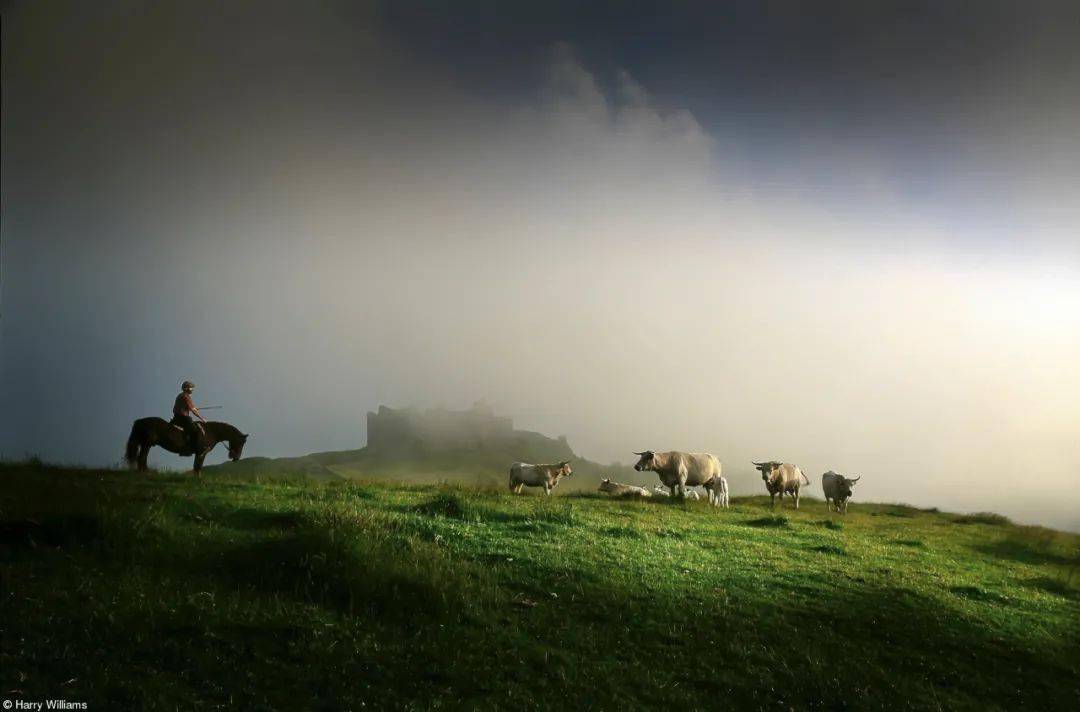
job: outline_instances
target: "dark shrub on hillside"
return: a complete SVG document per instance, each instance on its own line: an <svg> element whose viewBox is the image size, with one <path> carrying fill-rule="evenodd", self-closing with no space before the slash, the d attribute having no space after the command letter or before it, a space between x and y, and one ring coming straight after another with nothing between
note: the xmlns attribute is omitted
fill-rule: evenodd
<svg viewBox="0 0 1080 712"><path fill-rule="evenodd" d="M979 512L971 514L955 516L952 521L958 524L983 524L997 526L1002 526L1011 524L1011 520L1004 516L999 514L988 512Z"/></svg>

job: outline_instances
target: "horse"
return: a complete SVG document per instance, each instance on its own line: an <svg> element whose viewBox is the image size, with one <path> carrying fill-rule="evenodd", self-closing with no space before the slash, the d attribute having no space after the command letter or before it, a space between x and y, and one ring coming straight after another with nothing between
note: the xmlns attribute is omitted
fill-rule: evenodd
<svg viewBox="0 0 1080 712"><path fill-rule="evenodd" d="M149 417L135 420L126 446L125 459L130 468L137 468L140 472L147 471L147 459L150 448L156 445L170 452L183 456L195 455L193 470L196 475L200 475L205 456L220 442L227 442L229 447L228 454L232 462L241 459L243 448L249 436L228 423L211 421L204 424L203 451L194 453L188 448L187 433L160 417Z"/></svg>

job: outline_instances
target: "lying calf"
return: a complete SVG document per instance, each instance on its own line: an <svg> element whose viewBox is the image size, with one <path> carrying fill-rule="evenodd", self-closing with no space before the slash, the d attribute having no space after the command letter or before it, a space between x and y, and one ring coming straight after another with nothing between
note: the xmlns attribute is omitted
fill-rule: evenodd
<svg viewBox="0 0 1080 712"><path fill-rule="evenodd" d="M614 496L627 496L650 497L652 493L644 487L616 483L605 477L601 481L598 491L605 492Z"/></svg>
<svg viewBox="0 0 1080 712"><path fill-rule="evenodd" d="M662 485L657 485L652 489L658 496L671 496L671 493L669 489ZM696 490L687 490L686 495L686 499L699 500L700 496Z"/></svg>

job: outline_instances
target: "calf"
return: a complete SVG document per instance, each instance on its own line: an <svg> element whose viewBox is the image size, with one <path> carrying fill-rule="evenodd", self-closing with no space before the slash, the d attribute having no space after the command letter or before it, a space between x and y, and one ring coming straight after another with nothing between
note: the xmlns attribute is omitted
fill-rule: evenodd
<svg viewBox="0 0 1080 712"><path fill-rule="evenodd" d="M517 462L511 466L509 474L509 487L512 492L519 494L524 486L535 487L543 487L546 495L550 495L552 490L558 483L560 479L572 475L572 470L567 460L556 464L529 464Z"/></svg>
<svg viewBox="0 0 1080 712"><path fill-rule="evenodd" d="M666 497L671 496L672 492L663 485L657 485L652 489L657 495ZM698 492L695 490L686 490L686 498L691 499L696 501L700 499Z"/></svg>
<svg viewBox="0 0 1080 712"><path fill-rule="evenodd" d="M729 492L727 479L718 475L705 484L706 491L708 492L709 500L713 506L727 508L729 507Z"/></svg>

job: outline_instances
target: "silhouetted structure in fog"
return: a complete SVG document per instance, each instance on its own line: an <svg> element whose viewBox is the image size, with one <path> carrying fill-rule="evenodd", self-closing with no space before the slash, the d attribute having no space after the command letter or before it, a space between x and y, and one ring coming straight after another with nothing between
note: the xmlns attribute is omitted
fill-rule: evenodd
<svg viewBox="0 0 1080 712"><path fill-rule="evenodd" d="M462 450L494 449L528 443L534 448L540 445L556 454L563 453L567 459L574 456L564 436L554 439L534 432L514 430L512 418L497 416L484 401L478 401L471 409L458 411L441 408L422 410L413 408L395 409L380 405L378 412L367 412L368 449L374 452Z"/></svg>

